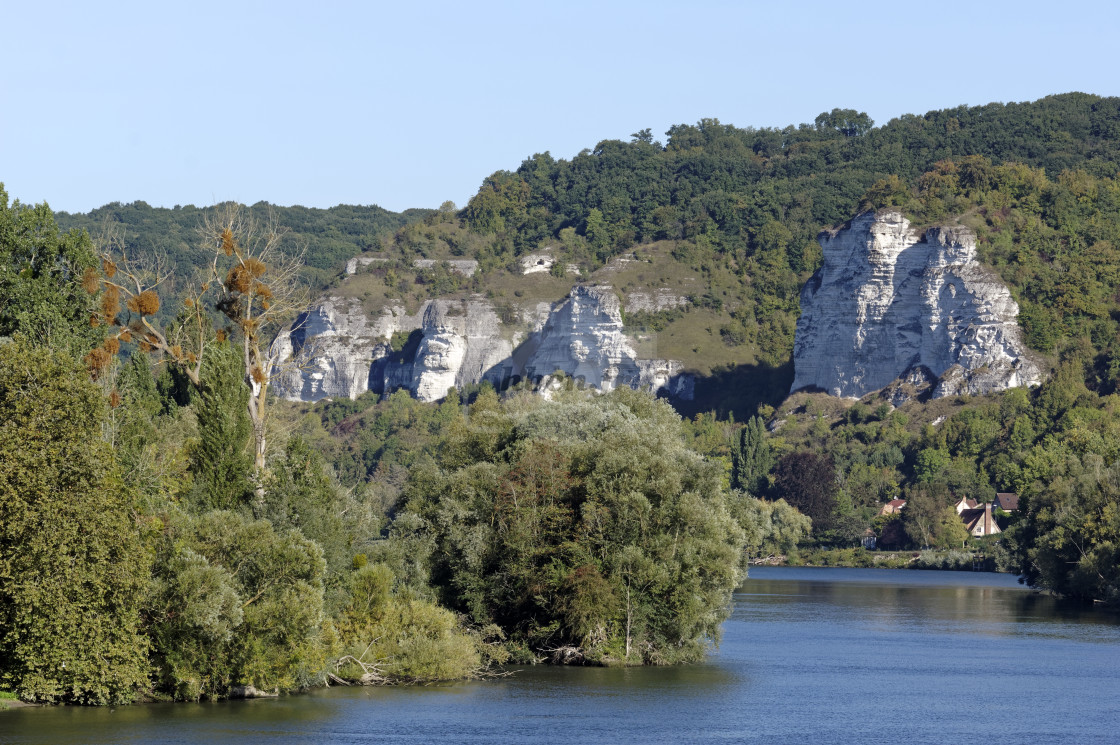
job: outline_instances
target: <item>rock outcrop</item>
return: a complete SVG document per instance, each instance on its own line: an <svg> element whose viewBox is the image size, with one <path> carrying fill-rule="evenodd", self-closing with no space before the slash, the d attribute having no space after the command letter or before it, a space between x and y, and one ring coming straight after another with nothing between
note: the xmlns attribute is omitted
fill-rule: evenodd
<svg viewBox="0 0 1120 745"><path fill-rule="evenodd" d="M1018 307L999 278L976 262L975 236L968 229L959 227L932 228L921 235L911 230L909 222L898 212L864 213L842 230L821 235L824 263L803 289L794 350L795 377L791 390L821 389L835 396L857 398L886 387L899 380L932 390L932 396L988 393L1012 387L1036 385L1042 381L1041 369L1024 344L1017 323Z"/></svg>
<svg viewBox="0 0 1120 745"><path fill-rule="evenodd" d="M488 380L499 388L518 379L531 381L546 394L557 371L601 392L624 385L691 400L694 380L676 360L638 359L632 342L624 333L619 299L609 286L576 286L567 298L554 306L544 303L517 309L509 323L502 323L492 303L480 296L465 301L433 300L425 302L417 314L408 314L403 307L388 307L373 317L363 312L358 301L327 298L299 318L293 328L276 337L276 350L286 363L275 379L275 392L291 400L313 401L328 397L355 397L368 390L384 394L403 387L423 401L441 400L449 389ZM398 349L389 343L396 332ZM402 346L400 334L410 335Z"/></svg>
<svg viewBox="0 0 1120 745"><path fill-rule="evenodd" d="M417 259L413 261L413 266L418 269L426 269L433 268L441 264L445 264L449 270L467 277L473 276L478 268L478 261L471 259L456 259L439 261L430 259Z"/></svg>
<svg viewBox="0 0 1120 745"><path fill-rule="evenodd" d="M567 300L554 311L537 337L534 351L524 366L526 376L534 380L559 370L605 392L621 384L636 387L640 384L640 371L636 362L636 354L629 340L624 334L619 300L609 286L581 287L574 288Z"/></svg>
<svg viewBox="0 0 1120 745"><path fill-rule="evenodd" d="M660 288L651 292L641 291L632 292L628 294L624 308L626 314L642 312L653 313L668 310L674 310L688 306L690 302L688 297L674 292L668 288Z"/></svg>
<svg viewBox="0 0 1120 745"><path fill-rule="evenodd" d="M478 261L470 259L434 260L430 259L415 259L412 267L419 269L430 269L442 264L447 266L450 271L469 277L473 276L478 268ZM364 269L372 265L388 262L389 258L374 256L358 256L348 260L345 271L347 275L355 275L360 269Z"/></svg>
<svg viewBox="0 0 1120 745"><path fill-rule="evenodd" d="M313 308L299 316L291 329L279 335L274 342L274 357L281 361L274 375L274 391L287 399L312 401L327 397L354 398L370 388L370 364L386 355L387 341L397 331L409 331L420 325L420 317L407 314L404 308L386 308L379 316L371 317L364 312L359 301L352 299L326 298Z"/></svg>
<svg viewBox="0 0 1120 745"><path fill-rule="evenodd" d="M481 301L468 301L465 307L436 299L428 304L424 314L421 340L414 359L411 385L407 386L419 400L432 401L442 399L452 387L460 388L467 384L488 380L499 385L509 374L505 361L512 355L512 344L500 335L500 322L492 307ZM383 384L381 392L397 387ZM460 311L460 315L451 315L452 311Z"/></svg>
<svg viewBox="0 0 1120 745"><path fill-rule="evenodd" d="M550 272L552 267L555 263L555 259L550 252L529 253L519 259L522 275L537 273L546 273Z"/></svg>
<svg viewBox="0 0 1120 745"><path fill-rule="evenodd" d="M388 258L379 257L362 256L349 259L346 265L346 275L355 275L361 267L363 269L375 264L388 262Z"/></svg>

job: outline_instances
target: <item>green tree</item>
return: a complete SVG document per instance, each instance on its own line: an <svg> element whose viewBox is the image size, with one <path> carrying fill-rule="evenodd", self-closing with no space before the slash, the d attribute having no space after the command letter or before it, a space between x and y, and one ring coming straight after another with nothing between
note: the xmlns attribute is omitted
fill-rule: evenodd
<svg viewBox="0 0 1120 745"><path fill-rule="evenodd" d="M1048 477L1031 483L1024 491L1020 503L1021 514L1016 545L1021 573L1029 584L1079 599L1102 601L1115 606L1120 604L1120 464L1106 467L1100 455L1090 454L1080 458L1068 454L1057 463Z"/></svg>
<svg viewBox="0 0 1120 745"><path fill-rule="evenodd" d="M733 455L732 486L745 491L755 496L759 496L765 492L768 476L774 464L773 455L762 418L754 415L740 432L739 444Z"/></svg>
<svg viewBox="0 0 1120 745"><path fill-rule="evenodd" d="M295 528L322 547L327 569L324 579L328 610L336 610L346 590L346 583L358 545L373 539L379 533L381 518L368 503L356 498L353 490L343 489L332 476L321 455L296 435L288 440L283 453L272 460L266 485L266 496L260 517L267 519L278 530Z"/></svg>
<svg viewBox="0 0 1120 745"><path fill-rule="evenodd" d="M157 423L163 405L146 355L134 355L120 367L115 379L115 390L110 399L117 404L110 414L110 441L114 447L123 470L130 475L130 481L143 494L149 494L159 488L160 477L153 461L159 456L151 450L159 444L160 436Z"/></svg>
<svg viewBox="0 0 1120 745"><path fill-rule="evenodd" d="M818 130L835 130L847 137L854 137L863 135L870 131L874 125L873 121L866 113L848 109L841 109L835 108L830 112L823 112L815 118L815 125Z"/></svg>
<svg viewBox="0 0 1120 745"><path fill-rule="evenodd" d="M810 535L812 525L811 520L780 499L772 502L744 496L737 507L738 520L743 527L746 535L745 555L750 558L793 554L796 550L799 542Z"/></svg>
<svg viewBox="0 0 1120 745"><path fill-rule="evenodd" d="M338 623L344 655L339 658L338 672L343 677L367 683L389 681L425 682L460 679L474 675L484 664L479 652L480 642L463 630L454 613L429 601L416 597L406 590L394 592L394 576L387 565L378 563L360 567L349 575L348 600L339 617Z"/></svg>
<svg viewBox="0 0 1120 745"><path fill-rule="evenodd" d="M591 245L595 248L601 250L605 249L610 244L610 231L602 212L596 208L592 208L588 213L585 224L584 234Z"/></svg>
<svg viewBox="0 0 1120 745"><path fill-rule="evenodd" d="M255 486L249 477L253 472L253 462L250 452L251 425L247 413L248 389L242 381L243 371L237 350L228 343L217 343L210 349L204 364L201 389L196 399L195 408L198 420L200 440L191 455L191 469L194 479L191 500L202 509L228 509L249 504L253 497Z"/></svg>
<svg viewBox="0 0 1120 745"><path fill-rule="evenodd" d="M962 519L953 507L947 507L942 512L940 529L938 537L938 547L947 549L962 547L969 538L969 533Z"/></svg>
<svg viewBox="0 0 1120 745"><path fill-rule="evenodd" d="M100 329L91 327L90 319L97 309L96 299L83 289L83 277L97 266L97 256L91 241L84 231L61 232L48 205L44 203L33 207L23 205L17 200L9 204L8 194L0 183L0 337L21 332L36 343L67 349L79 357L96 345L103 335Z"/></svg>
<svg viewBox="0 0 1120 745"><path fill-rule="evenodd" d="M477 625L500 624L514 648L528 654L561 647L576 651L576 657L598 662L662 664L698 659L717 637L729 594L740 578L744 538L719 464L705 460L685 447L679 417L664 403L626 388L597 399L572 398L548 404L534 397L518 398L504 405L478 398L468 422L450 432L441 463L446 469L415 470L406 493L406 510L393 522L391 542L429 535L430 576L448 605L469 615Z"/></svg>
<svg viewBox="0 0 1120 745"><path fill-rule="evenodd" d="M254 520L234 512L217 510L195 516L173 511L166 514L168 522L157 543L155 579L145 607L159 689L181 700L222 697L235 685L253 685L264 690L297 690L321 682L328 660L323 630L323 578L325 567L321 549L297 530L275 530L267 520Z"/></svg>
<svg viewBox="0 0 1120 745"><path fill-rule="evenodd" d="M952 545L960 545L959 534L950 531L947 539L943 540L947 529L951 524L948 518L950 513L953 521L963 526L951 504L953 497L943 482L933 482L912 487L906 493L906 505L902 512L903 526L907 535L916 546L923 548L934 546L942 546L948 541Z"/></svg>
<svg viewBox="0 0 1120 745"><path fill-rule="evenodd" d="M129 700L147 681L146 644L140 632L140 600L150 561L138 526L133 492L126 487L112 451L100 435L108 411L101 392L78 363L64 353L37 348L22 340L0 345L0 686L14 690L25 700L106 703Z"/></svg>
<svg viewBox="0 0 1120 745"><path fill-rule="evenodd" d="M951 456L946 450L938 448L925 448L918 453L915 471L915 476L918 483L929 483L939 478L951 462Z"/></svg>
<svg viewBox="0 0 1120 745"><path fill-rule="evenodd" d="M526 218L525 211L529 195L529 186L515 174L505 171L499 171L486 179L479 191L468 203L461 213L470 226L483 233L499 232L520 227Z"/></svg>

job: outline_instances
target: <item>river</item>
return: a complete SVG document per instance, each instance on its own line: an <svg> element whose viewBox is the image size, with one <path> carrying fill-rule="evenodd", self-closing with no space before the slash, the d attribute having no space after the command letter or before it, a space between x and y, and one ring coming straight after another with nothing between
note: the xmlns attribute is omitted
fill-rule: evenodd
<svg viewBox="0 0 1120 745"><path fill-rule="evenodd" d="M1013 577L996 574L867 569L813 569L756 567L737 593L721 646L705 664L674 668L615 669L534 667L494 680L415 688L334 688L280 699L198 704L161 704L99 709L70 707L27 709L0 713L0 743L71 745L82 743L483 743L592 745L602 743L955 743L1120 743L1120 618L1102 609L1066 604L1020 587Z"/></svg>

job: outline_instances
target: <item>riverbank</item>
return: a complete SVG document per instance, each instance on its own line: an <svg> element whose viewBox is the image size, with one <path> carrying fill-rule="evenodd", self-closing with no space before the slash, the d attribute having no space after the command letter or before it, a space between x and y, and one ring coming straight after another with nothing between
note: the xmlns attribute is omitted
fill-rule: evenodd
<svg viewBox="0 0 1120 745"><path fill-rule="evenodd" d="M399 745L453 742L468 745L553 745L571 740L576 727L581 745L610 745L621 742L774 745L809 741L859 745L899 730L899 711L906 712L906 740L913 745L986 745L995 742L1112 744L1119 707L1115 694L1120 680L1111 650L1120 647L1120 619L1096 609L1028 591L1006 574L760 567L734 596L720 646L704 663L671 667L613 668L526 666L507 678L425 686L335 687L271 699L113 707L41 707L0 714L0 740L7 745L164 745L237 745L241 743L366 742L372 737ZM962 715L961 690L1018 691L976 717ZM975 656L970 663L959 651L966 642Z"/></svg>
<svg viewBox="0 0 1120 745"><path fill-rule="evenodd" d="M910 569L997 572L995 559L980 552L954 551L871 551L861 548L827 548L811 547L800 549L797 553L756 558L750 562L751 566L853 568ZM336 687L403 686L459 682L504 675L486 668L471 670L469 674L458 678L424 679L412 677L387 677L376 665L360 663L350 657L355 663L346 675L329 674L322 684L297 691L303 693L314 690ZM234 687L218 700L274 698L280 695L280 690L265 691L250 685ZM11 693L0 691L0 710L44 705L22 702ZM580 650L570 647L553 650L552 663L571 664L571 653ZM172 703L167 698L155 697L136 701L136 703ZM335 673L343 672L336 667Z"/></svg>
<svg viewBox="0 0 1120 745"><path fill-rule="evenodd" d="M19 700L16 694L6 691L0 691L0 711L23 708L35 707L41 704L28 703Z"/></svg>
<svg viewBox="0 0 1120 745"><path fill-rule="evenodd" d="M788 555L772 556L755 559L750 562L752 566L771 566L912 569L991 572L1006 571L999 567L996 557L984 552L951 550L899 551L885 551L869 550L862 548L805 548Z"/></svg>

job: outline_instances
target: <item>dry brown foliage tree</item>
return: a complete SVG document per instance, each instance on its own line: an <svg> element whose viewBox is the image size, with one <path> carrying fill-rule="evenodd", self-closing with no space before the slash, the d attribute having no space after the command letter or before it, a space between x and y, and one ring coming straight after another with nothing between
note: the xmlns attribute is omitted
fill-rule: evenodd
<svg viewBox="0 0 1120 745"><path fill-rule="evenodd" d="M98 240L102 272L87 268L83 279L84 288L92 294L102 291L98 311L89 319L92 326L104 325L110 327L110 333L101 347L90 352L85 359L95 380L106 370L123 343L134 343L140 351L154 354L180 368L196 388L201 385L202 360L206 346L215 338L205 308L205 297L209 289L207 281L198 282L183 299L183 310L178 323L166 329L155 317L161 306L159 291L172 278L165 257L159 255L139 257L131 255L118 225L107 225Z"/></svg>
<svg viewBox="0 0 1120 745"><path fill-rule="evenodd" d="M93 325L104 324L114 329L104 344L85 358L95 378L104 371L123 343L130 343L181 369L195 387L201 387L202 364L208 345L228 339L240 347L244 368L244 380L250 391L248 410L253 431L255 471L259 474L265 466L268 385L289 361L279 359L270 342L273 336L293 319L308 303L308 292L297 276L305 258L303 249L286 253L280 246L286 232L271 215L263 222L237 203L225 203L200 228L200 250L207 252L207 263L198 281L185 293L176 323L163 326L154 317L161 305L158 291L170 277L165 261L155 258L139 259L130 255L118 230L106 230L100 242L102 271L88 270L83 281L88 292L102 292L99 312L90 319ZM214 331L210 310L219 311L229 323L225 329Z"/></svg>
<svg viewBox="0 0 1120 745"><path fill-rule="evenodd" d="M254 438L255 469L259 473L265 465L266 441L267 395L270 382L287 361L279 359L271 340L277 332L291 321L310 302L307 290L297 276L303 264L304 250L284 254L279 247L286 230L279 227L271 216L266 223L261 223L239 205L227 202L202 228L204 238L214 253L211 276L217 288L215 306L230 322L235 342L241 346L246 384L250 387L249 412Z"/></svg>

